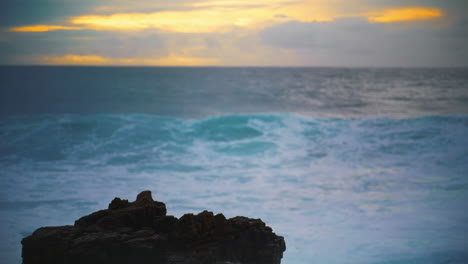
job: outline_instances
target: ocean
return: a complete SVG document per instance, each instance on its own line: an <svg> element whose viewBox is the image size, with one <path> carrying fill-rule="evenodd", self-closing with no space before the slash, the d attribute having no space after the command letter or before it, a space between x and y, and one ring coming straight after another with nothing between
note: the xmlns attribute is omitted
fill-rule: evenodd
<svg viewBox="0 0 468 264"><path fill-rule="evenodd" d="M323 264L366 263L393 264L468 263L468 68L426 69L400 68L253 68L76 67L2 66L0 72L0 263L21 263L21 239L40 227L73 224L75 219L105 207L115 197L133 200L141 190L151 190L155 199L166 203L169 214L177 216L209 210L230 217L239 215L263 219L277 234L285 237L287 247L282 264Z"/></svg>

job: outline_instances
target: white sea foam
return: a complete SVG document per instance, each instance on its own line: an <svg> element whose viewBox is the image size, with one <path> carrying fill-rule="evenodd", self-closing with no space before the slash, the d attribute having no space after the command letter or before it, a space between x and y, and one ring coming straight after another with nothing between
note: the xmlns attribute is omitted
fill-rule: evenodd
<svg viewBox="0 0 468 264"><path fill-rule="evenodd" d="M224 116L188 120L147 115L108 115L27 117L7 119L1 125L3 135L0 173L3 183L0 190L2 217L0 221L2 236L0 251L10 263L19 262L19 240L40 226L71 224L76 218L102 208L115 196L132 199L140 190L151 189L157 199L167 202L169 213L178 216L187 212L198 212L206 209L225 213L228 217L243 215L264 219L278 234L285 235L288 247L284 263L351 263L437 263L432 260L447 259L460 264L465 257L468 214L464 208L468 190L467 168L468 120L466 116L429 117L409 119L321 119L290 114L257 114Z"/></svg>

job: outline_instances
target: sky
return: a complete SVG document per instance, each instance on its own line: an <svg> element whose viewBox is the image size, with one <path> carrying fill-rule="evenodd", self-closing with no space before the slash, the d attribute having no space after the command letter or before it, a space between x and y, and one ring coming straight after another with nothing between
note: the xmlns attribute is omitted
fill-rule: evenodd
<svg viewBox="0 0 468 264"><path fill-rule="evenodd" d="M43 0L0 0L0 65L85 65L160 66L292 66L363 67L468 67L468 1L463 0L254 0Z"/></svg>

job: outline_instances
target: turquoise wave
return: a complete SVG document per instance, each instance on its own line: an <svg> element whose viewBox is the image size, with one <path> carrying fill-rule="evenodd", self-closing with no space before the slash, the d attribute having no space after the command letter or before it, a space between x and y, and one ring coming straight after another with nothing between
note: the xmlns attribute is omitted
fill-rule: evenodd
<svg viewBox="0 0 468 264"><path fill-rule="evenodd" d="M291 114L266 114L218 116L201 119L184 119L142 114L113 114L109 115L60 115L12 117L0 119L0 177L3 183L0 187L0 211L6 212L2 224L11 228L3 230L5 240L0 244L0 253L19 261L20 239L40 226L69 224L81 216L106 207L106 202L117 196L130 199L143 189L153 190L156 199L166 201L170 214L196 213L205 209L223 213L229 217L244 215L264 219L278 234L285 235L288 247L283 262L290 264L317 263L462 263L466 260L466 239L468 235L466 203L468 192L468 115L430 116L407 119L375 118L346 119L320 118Z"/></svg>
<svg viewBox="0 0 468 264"><path fill-rule="evenodd" d="M219 116L203 119L181 119L150 115L128 114L124 115L60 115L4 118L0 122L1 149L0 158L3 162L13 162L25 159L48 161L94 159L105 156L102 162L106 164L128 164L161 159L166 155L203 155L208 154L247 157L259 155L281 155L281 152L307 148L307 153L300 154L308 159L319 159L329 155L336 155L343 159L364 162L371 160L375 161L386 154L402 161L411 156L418 158L425 153L443 153L446 148L453 148L452 155L460 157L466 156L468 127L468 115L434 116L406 119L375 118L361 119L327 119L288 114L264 114ZM451 156L445 158L451 162L463 162Z"/></svg>

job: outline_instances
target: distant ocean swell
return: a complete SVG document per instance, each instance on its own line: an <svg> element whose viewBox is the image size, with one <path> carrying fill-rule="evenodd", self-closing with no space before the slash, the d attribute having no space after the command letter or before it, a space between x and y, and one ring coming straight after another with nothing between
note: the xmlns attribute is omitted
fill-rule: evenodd
<svg viewBox="0 0 468 264"><path fill-rule="evenodd" d="M20 239L41 225L70 224L73 219L107 205L99 203L115 196L128 197L143 189L155 190L157 199L166 201L172 214L207 209L224 213L228 216L243 215L260 217L273 226L278 233L285 235L288 245L284 263L342 263L345 258L351 263L453 263L462 263L466 258L466 203L468 195L468 115L431 116L405 119L377 118L335 119L289 114L226 115L199 119L184 119L142 114L76 115L59 114L0 118L0 159L2 180L0 209L9 214L0 223L12 227L1 236L6 238L1 250L13 264L20 256L18 244ZM329 250L337 246L333 254Z"/></svg>

